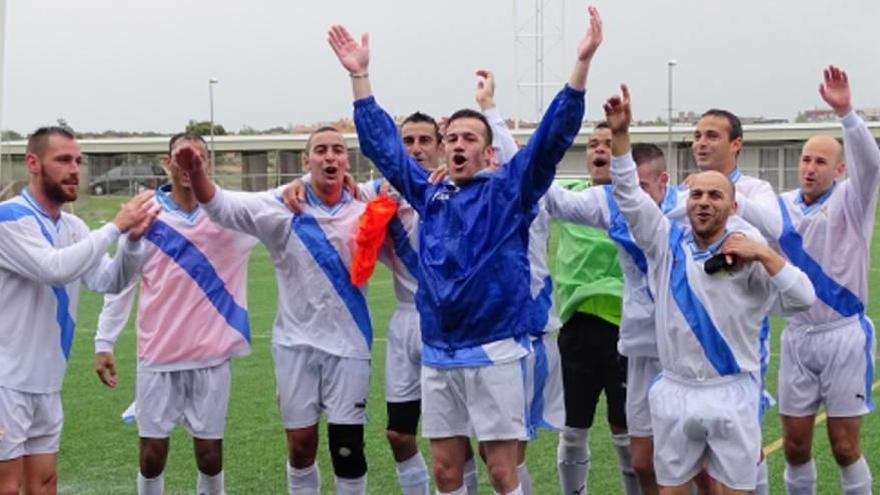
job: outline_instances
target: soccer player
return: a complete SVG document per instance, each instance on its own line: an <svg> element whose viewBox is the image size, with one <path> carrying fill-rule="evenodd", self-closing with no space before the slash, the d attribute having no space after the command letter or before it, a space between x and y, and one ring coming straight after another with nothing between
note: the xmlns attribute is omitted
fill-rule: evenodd
<svg viewBox="0 0 880 495"><path fill-rule="evenodd" d="M56 460L63 420L60 392L73 339L80 283L97 292L117 292L123 290L136 274L138 267L137 253L143 248L140 238L157 213L150 208L152 191L140 194L121 206L112 222L92 232L81 219L62 210L62 204L76 200L82 156L73 132L63 127L44 127L36 130L28 139L25 161L30 177L28 187L18 196L0 204L0 300L4 301L3 316L0 320L0 493L56 493ZM107 250L123 231L128 233L120 242L118 253L112 260L106 256Z"/></svg>
<svg viewBox="0 0 880 495"><path fill-rule="evenodd" d="M831 449L840 469L842 492L846 494L866 494L871 492L872 476L859 447L861 417L874 409L871 395L876 342L873 324L865 315L870 246L880 180L880 150L865 124L852 109L850 88L846 73L833 65L825 69L820 94L842 121L844 146L830 136L814 136L802 148L799 167L800 188L781 194L770 204L742 199L741 215L760 230L789 260L807 273L816 288L818 299L809 311L791 316L782 334L779 376L779 407L782 418L786 463L785 476L786 492L792 494L810 494L816 491L816 468L811 456L815 419L820 404L824 403ZM841 180L846 170L850 178Z"/></svg>
<svg viewBox="0 0 880 495"><path fill-rule="evenodd" d="M603 230L616 243L623 279L623 297L619 336L614 352L619 351L627 359L626 379L625 418L631 445L632 463L642 494L648 495L657 493L658 489L653 469L653 438L648 393L649 386L660 372L654 314L654 304L648 284L646 256L632 239L626 220L621 214L612 194L610 185L595 186L576 192L554 185L546 195L548 211L554 218ZM640 185L662 212L666 213L676 205L678 194L674 187L669 187L663 152L657 146L650 144L635 144L632 150ZM621 462L627 460L620 448L622 442L614 438ZM610 146L605 156L605 168L610 168ZM584 480L580 477L565 482L573 484ZM624 489L638 491L637 487L632 484ZM585 242L568 247L573 250L578 245L583 248ZM582 389L574 386L573 396ZM589 266L584 262L580 265L584 270ZM574 230L574 226L563 224L566 228ZM610 131L607 126L603 129L608 132L610 141ZM584 366L589 362L581 358Z"/></svg>
<svg viewBox="0 0 880 495"><path fill-rule="evenodd" d="M649 286L655 301L655 320L662 373L648 391L655 443L654 461L657 480L663 494L690 493L690 480L698 473L706 456L709 475L719 482L724 493L747 493L756 488L761 435L758 421L760 356L758 341L762 318L772 310L787 315L808 309L816 297L807 275L789 263L761 240L728 230L728 219L736 210L734 182L718 171L699 172L690 181L687 201L688 231L664 216L652 198L639 187L636 169L631 156L628 129L631 118L629 91L622 85L622 95L609 98L605 105L606 117L612 132L612 193L637 245L643 250L647 261Z"/></svg>
<svg viewBox="0 0 880 495"><path fill-rule="evenodd" d="M599 398L604 390L607 403L608 421L620 465L622 481L627 495L635 493L638 489L631 461L625 405L626 397L627 359L618 351L624 278L618 259L618 250L602 224L599 229L561 221L557 258L556 278L562 326L558 339L562 362L566 416L566 427L559 435L557 461L562 492L567 495L585 493L590 465L589 435ZM587 145L587 163L592 185L599 188L610 185L610 163L611 131L604 122L594 128ZM590 184L585 181L576 181L565 185L570 191L584 191Z"/></svg>
<svg viewBox="0 0 880 495"><path fill-rule="evenodd" d="M490 129L481 113L465 109L451 114L443 140L451 183L431 185L426 172L404 149L393 121L375 102L368 78L369 52L367 34L358 44L342 26L333 26L328 39L340 62L350 73L355 101L355 121L362 150L420 215L419 250L420 283L416 297L422 327L422 403L424 411L423 434L431 440L436 482L440 493L464 493L462 472L468 436L475 433L485 453L492 486L499 493L521 493L516 471L518 441L525 439L525 402L521 360L528 352L529 313L521 310L531 304L527 255L529 227L536 213L537 202L549 186L559 162L578 131L583 114L586 77L589 64L601 40L601 22L595 9L591 9L591 29L579 45L575 67L567 87L558 94L529 143L496 173L481 173L494 155Z"/></svg>
<svg viewBox="0 0 880 495"><path fill-rule="evenodd" d="M158 189L154 198L161 213L146 235L147 244L140 273L140 295L137 315L138 361L136 381L137 418L140 440L140 468L137 479L138 493L148 495L164 493L163 472L169 448L169 433L176 424L182 424L192 436L198 472L197 493L215 495L223 494L222 445L230 388L230 358L250 353L250 331L246 302L247 262L257 238L218 226L202 211L191 189L189 178L172 158L181 146L193 146L205 166L209 167L206 144L200 135L183 132L171 137L165 167L172 183ZM115 387L117 383L113 346L129 317L137 286L134 282L120 295L106 296L95 339L96 369L99 378L106 386Z"/></svg>
<svg viewBox="0 0 880 495"><path fill-rule="evenodd" d="M528 440L537 438L537 428L559 431L564 427L565 417L560 359L556 333L561 324L557 315L553 298L553 286L547 262L547 253L550 229L550 216L547 210L545 196L538 202L538 211L529 228L529 242L528 253L532 306L528 311L532 312L534 320L529 336L532 352L526 357L526 408ZM499 111L494 100L495 84L494 74L490 71L480 70L476 72L479 79L476 94L476 99L491 128L497 158L496 163L508 163L518 151L518 146ZM517 474L524 495L532 495L531 477L526 462L527 441L522 441L519 446L517 460Z"/></svg>
<svg viewBox="0 0 880 495"><path fill-rule="evenodd" d="M367 465L364 453L364 429L366 404L369 388L372 330L365 291L351 285L349 272L358 220L364 209L363 203L353 199L342 183L349 167L348 152L342 134L333 127L322 127L311 134L306 146L303 164L312 176L303 213L294 216L283 203L279 190L260 193L234 193L221 190L210 181L201 166L201 157L190 148L182 147L174 157L182 169L189 174L195 196L211 219L221 225L256 236L267 247L275 267L278 290L278 308L273 331L273 353L279 404L289 446L288 485L291 494L319 494L321 485L316 458L320 414L326 412L329 445L335 476L335 492L342 495L367 493Z"/></svg>
<svg viewBox="0 0 880 495"><path fill-rule="evenodd" d="M382 178L357 185L359 197L368 202L383 193L394 199L398 205L395 217L388 225L388 238L380 257L392 272L397 306L389 322L386 345L385 376L385 389L387 417L386 436L395 460L397 476L403 495L428 494L429 478L425 461L418 448L416 435L421 414L421 334L419 317L415 305L415 295L418 283L417 241L418 237L418 214L406 200ZM415 112L404 119L400 127L402 141L408 152L427 171L437 170L443 149L439 126L433 118L421 112ZM295 179L284 192L285 203L298 213L305 199L306 183L311 178ZM472 449L468 443L464 476L469 495L476 495L478 487L477 469Z"/></svg>

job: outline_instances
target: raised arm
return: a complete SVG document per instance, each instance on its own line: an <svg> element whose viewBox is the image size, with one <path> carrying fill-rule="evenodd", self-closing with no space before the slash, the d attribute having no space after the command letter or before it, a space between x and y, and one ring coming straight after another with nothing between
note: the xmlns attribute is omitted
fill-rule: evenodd
<svg viewBox="0 0 880 495"><path fill-rule="evenodd" d="M425 202L425 196L430 185L427 172L411 157L402 143L397 127L394 121L378 104L372 94L368 76L369 54L368 34L363 34L361 44L354 40L345 28L337 25L332 27L328 34L328 42L342 65L350 74L354 98L354 119L361 150L379 169L383 175L418 211Z"/></svg>
<svg viewBox="0 0 880 495"><path fill-rule="evenodd" d="M94 267L83 275L83 284L93 292L114 294L124 290L136 277L140 271L146 251L143 240L132 241L132 234L130 233L120 238L117 251L113 259L105 255Z"/></svg>
<svg viewBox="0 0 880 495"><path fill-rule="evenodd" d="M504 119L498 110L494 99L495 89L495 81L493 72L483 69L476 71L478 78L476 93L476 100L483 114L489 122L493 137L493 145L496 149L498 162L502 164L509 162L519 149L515 140Z"/></svg>
<svg viewBox="0 0 880 495"><path fill-rule="evenodd" d="M820 95L839 117L842 122L845 159L850 180L845 183L846 191L846 207L860 220L870 221L866 214L873 215L878 188L880 184L880 149L863 120L853 111L851 101L851 92L846 72L835 66L829 66L824 71L824 79L819 88ZM873 228L871 221L865 228Z"/></svg>
<svg viewBox="0 0 880 495"><path fill-rule="evenodd" d="M604 230L609 227L610 219L610 213L608 208L604 190L601 186L596 186L577 192L568 190L554 183L548 190L545 196L546 208L551 217L555 219L584 225Z"/></svg>
<svg viewBox="0 0 880 495"><path fill-rule="evenodd" d="M620 96L613 96L607 100L604 106L607 121L612 133L612 158L611 162L612 192L622 215L626 220L636 244L643 250L649 259L657 259L668 245L669 221L650 196L640 188L636 166L631 154L630 138L628 132L629 125L631 121L631 105L628 87L622 83Z"/></svg>

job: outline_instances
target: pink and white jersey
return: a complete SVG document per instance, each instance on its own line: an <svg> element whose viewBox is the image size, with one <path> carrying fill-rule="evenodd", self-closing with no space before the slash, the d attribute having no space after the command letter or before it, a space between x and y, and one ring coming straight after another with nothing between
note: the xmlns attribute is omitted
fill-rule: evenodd
<svg viewBox="0 0 880 495"><path fill-rule="evenodd" d="M250 331L247 308L247 266L250 253L257 242L257 238L217 225L199 207L189 213L180 210L170 198L170 185L157 191L156 200L162 211L146 235L146 247L141 271L140 298L137 313L138 357L139 366L154 371L174 371L215 366L233 357L250 353ZM133 302L136 284L131 284L122 294L105 297L105 304L100 316L96 338L96 352L111 351L118 335L126 323Z"/></svg>
<svg viewBox="0 0 880 495"><path fill-rule="evenodd" d="M350 268L359 218L365 209L364 203L352 199L347 192L337 205L325 205L308 187L303 212L294 216L283 203L279 190L259 193L231 192L218 189L210 202L201 206L219 224L256 236L267 247L274 265L278 290L277 312L273 330L273 343L282 346L310 346L336 356L357 359L369 359L372 342L372 328L366 300L366 287L359 288L350 283Z"/></svg>
<svg viewBox="0 0 880 495"><path fill-rule="evenodd" d="M142 242L131 243L121 239L118 255L111 260L105 252L119 236L119 230L111 223L91 232L81 219L63 211L58 218L52 218L26 189L21 195L0 204L0 300L3 306L0 322L0 387L31 393L45 394L60 392L74 335L80 283L97 292L121 291L128 285L137 271Z"/></svg>

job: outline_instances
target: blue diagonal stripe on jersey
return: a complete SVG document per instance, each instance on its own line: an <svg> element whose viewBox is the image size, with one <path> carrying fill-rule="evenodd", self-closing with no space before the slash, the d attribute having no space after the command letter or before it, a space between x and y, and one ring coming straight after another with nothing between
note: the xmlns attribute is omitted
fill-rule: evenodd
<svg viewBox="0 0 880 495"><path fill-rule="evenodd" d="M552 281L551 277L547 276L544 281L544 285L539 293L532 301L533 321L534 326L531 333L534 335L543 335L543 331L547 324L549 317L549 312L552 305L553 289Z"/></svg>
<svg viewBox="0 0 880 495"><path fill-rule="evenodd" d="M813 284L817 298L844 317L848 317L858 315L866 338L865 357L867 363L865 377L865 396L869 409L873 410L873 404L871 398L873 375L873 358L872 354L873 326L865 317L865 308L863 302L850 290L830 277L814 259L804 249L802 238L793 225L789 212L782 197L777 195L778 202L783 219L783 227L779 242L781 249L791 263L803 270Z"/></svg>
<svg viewBox="0 0 880 495"><path fill-rule="evenodd" d="M608 234L610 238L620 245L630 256L638 268L643 274L647 274L647 262L644 253L636 244L630 233L627 222L620 212L617 204L612 195L611 186L603 186L607 200L610 215Z"/></svg>
<svg viewBox="0 0 880 495"><path fill-rule="evenodd" d="M307 213L293 216L292 227L325 275L350 312L354 320L366 341L368 348L372 347L372 328L367 304L362 292L351 283L349 271L339 254L326 236L315 218Z"/></svg>
<svg viewBox="0 0 880 495"><path fill-rule="evenodd" d="M62 286L52 286L52 290L57 300L56 319L60 329L60 343L64 357L68 359L71 350L75 328L75 321L70 314L69 309L70 300L65 288ZM54 241L51 235L37 216L32 210L24 206L14 203L8 203L0 206L0 222L5 221L14 221L26 216L31 216L38 224L43 235L50 245L54 246Z"/></svg>
<svg viewBox="0 0 880 495"><path fill-rule="evenodd" d="M418 280L420 279L418 255L411 245L410 240L405 227L396 214L391 219L388 225L388 231L391 236L393 243L395 252L402 261L412 276Z"/></svg>
<svg viewBox="0 0 880 495"><path fill-rule="evenodd" d="M688 282L686 269L687 263L687 257L681 246L681 241L684 235L680 227L670 221L669 244L673 258L670 279L670 288L676 304L702 347L707 358L719 374L723 376L737 373L741 371L731 348L715 325L704 306L693 292Z"/></svg>
<svg viewBox="0 0 880 495"><path fill-rule="evenodd" d="M247 341L251 342L251 336L247 310L236 303L233 296L227 290L225 284L215 270L210 261L196 246L166 223L160 220L155 220L144 237L169 257L190 276L203 292L208 300L231 327L241 334Z"/></svg>

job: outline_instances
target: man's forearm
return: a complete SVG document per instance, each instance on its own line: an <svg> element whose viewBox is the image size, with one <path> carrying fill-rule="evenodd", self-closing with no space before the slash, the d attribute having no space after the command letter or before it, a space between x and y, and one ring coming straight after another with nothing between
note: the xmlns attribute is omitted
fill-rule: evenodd
<svg viewBox="0 0 880 495"><path fill-rule="evenodd" d="M591 58L584 60L577 60L572 71L568 84L572 88L579 91L584 91L586 88L586 84Z"/></svg>
<svg viewBox="0 0 880 495"><path fill-rule="evenodd" d="M209 203L214 197L216 188L213 182L208 177L203 169L201 169L190 173L191 188L197 200L201 203Z"/></svg>
<svg viewBox="0 0 880 495"><path fill-rule="evenodd" d="M355 100L366 98L372 95L372 91L368 73L365 72L361 74L350 74L352 85L353 95Z"/></svg>
<svg viewBox="0 0 880 495"><path fill-rule="evenodd" d="M785 261L781 256L768 246L765 246L761 254L759 259L769 275L774 276L780 272L785 267Z"/></svg>
<svg viewBox="0 0 880 495"><path fill-rule="evenodd" d="M627 129L627 131L612 133L612 156L624 156L629 152L631 147L629 134Z"/></svg>

